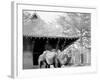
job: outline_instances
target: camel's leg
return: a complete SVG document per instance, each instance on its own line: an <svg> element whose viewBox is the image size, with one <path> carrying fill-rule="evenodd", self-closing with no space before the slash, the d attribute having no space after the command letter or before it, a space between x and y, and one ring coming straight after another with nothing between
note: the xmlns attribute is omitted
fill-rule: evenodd
<svg viewBox="0 0 100 80"><path fill-rule="evenodd" d="M57 60L57 66L60 67L61 67L61 64L59 60Z"/></svg>
<svg viewBox="0 0 100 80"><path fill-rule="evenodd" d="M44 61L46 64L45 68L48 68L48 64L46 60Z"/></svg>
<svg viewBox="0 0 100 80"><path fill-rule="evenodd" d="M42 60L39 65L39 68L41 68L43 63Z"/></svg>
<svg viewBox="0 0 100 80"><path fill-rule="evenodd" d="M53 64L54 68L58 67L57 66L57 59L55 57Z"/></svg>
<svg viewBox="0 0 100 80"><path fill-rule="evenodd" d="M50 68L50 64L48 64L48 68Z"/></svg>

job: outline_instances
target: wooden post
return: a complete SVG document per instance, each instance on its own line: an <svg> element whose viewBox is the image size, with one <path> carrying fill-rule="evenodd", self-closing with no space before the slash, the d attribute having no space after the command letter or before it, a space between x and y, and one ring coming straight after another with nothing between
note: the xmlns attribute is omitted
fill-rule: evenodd
<svg viewBox="0 0 100 80"><path fill-rule="evenodd" d="M32 42L32 54L33 64L34 66L34 58L33 60L34 56L34 49L35 43L35 39L33 39Z"/></svg>

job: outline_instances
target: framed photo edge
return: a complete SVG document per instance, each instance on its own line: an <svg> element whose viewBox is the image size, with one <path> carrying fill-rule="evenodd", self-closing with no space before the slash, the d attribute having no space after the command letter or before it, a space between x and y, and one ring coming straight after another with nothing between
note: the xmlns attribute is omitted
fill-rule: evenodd
<svg viewBox="0 0 100 80"><path fill-rule="evenodd" d="M18 27L18 17L17 19L18 15L17 12L19 4L20 5L24 5L28 6L26 5L37 6L43 6L47 7L48 6L53 8L54 7L70 8L74 8L81 9L79 8L86 9L90 9L94 11L92 12L94 15L94 22L96 23L93 23L93 26L91 24L91 30L92 28L91 32L92 31L91 35L93 36L94 35L93 32L94 28L95 29L94 25L97 26L96 22L97 24L97 18L96 20L97 16L97 12L96 14L97 10L95 7L85 7L81 6L83 7L69 6L71 5L66 6L52 5L44 5L27 3L13 2L15 1L11 2L11 77L14 78L22 77L26 77L27 73L26 75L27 71L26 70L25 75L21 75L20 77L21 72L22 74L23 72L19 70L19 65L23 65L21 64L19 64L18 58L19 60L18 47L18 38L19 40L18 35L19 34ZM39 73L40 70L40 72L45 71L50 72L51 71L50 75L54 70L54 73L52 74L56 75L57 72L61 74L63 74L62 71L63 71L67 68L63 69L52 69L48 70L50 69L43 70L45 69L41 70L40 69L36 71L32 70L30 74L35 73L33 72ZM97 72L97 58L96 60L97 57L95 53L94 58L93 60L96 61L94 65L93 63L93 68L92 69L94 70L89 71L79 72L79 71L74 72L68 71L71 72L66 74L75 73L75 74L78 73L84 73ZM92 50L94 54L95 50L96 51L93 46L95 45L95 43L94 39L91 43L91 47L92 46L94 50ZM91 40L93 38L92 36ZM64 74L66 73L65 71ZM32 76L34 77L33 74ZM92 44L93 42L94 44ZM77 68L76 70L78 70ZM57 75L59 75L58 73ZM37 74L36 76L38 76ZM41 73L40 74L41 76Z"/></svg>

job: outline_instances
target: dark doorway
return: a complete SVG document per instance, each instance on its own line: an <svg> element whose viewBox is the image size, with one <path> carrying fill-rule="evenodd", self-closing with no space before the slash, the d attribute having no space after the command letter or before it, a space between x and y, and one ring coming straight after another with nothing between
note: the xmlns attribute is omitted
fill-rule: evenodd
<svg viewBox="0 0 100 80"><path fill-rule="evenodd" d="M35 38L35 42L33 52L33 65L38 65L38 59L41 54L42 54L45 49L44 45L45 45L46 40L42 38Z"/></svg>

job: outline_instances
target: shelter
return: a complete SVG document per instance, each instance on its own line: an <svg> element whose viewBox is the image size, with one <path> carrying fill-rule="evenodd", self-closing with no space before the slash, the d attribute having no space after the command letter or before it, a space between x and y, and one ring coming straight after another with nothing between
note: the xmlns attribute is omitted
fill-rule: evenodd
<svg viewBox="0 0 100 80"><path fill-rule="evenodd" d="M23 23L23 51L28 51L26 50L32 51L33 55L33 65L38 65L38 60L39 54L40 56L43 52L45 50L58 49L63 50L77 40L78 40L79 36L78 35L76 36L77 35L70 36L63 34L63 30L64 31L62 27L62 26L59 25L54 23L52 24L45 23L44 20L42 20L40 16L35 13L34 13L29 20L29 21ZM59 27L54 27L57 26Z"/></svg>

